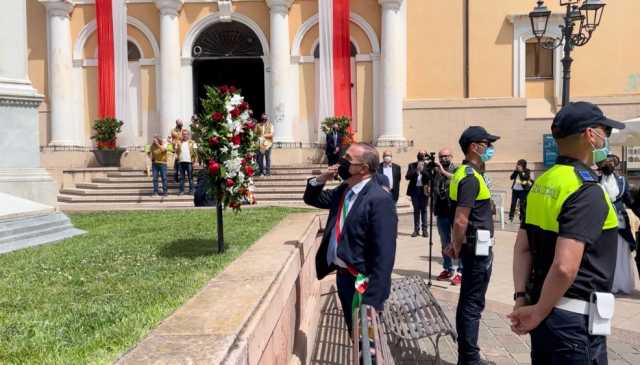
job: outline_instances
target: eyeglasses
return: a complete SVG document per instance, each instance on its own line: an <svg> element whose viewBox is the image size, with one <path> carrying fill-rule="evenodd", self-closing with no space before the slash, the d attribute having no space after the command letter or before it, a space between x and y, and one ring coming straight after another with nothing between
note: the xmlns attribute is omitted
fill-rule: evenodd
<svg viewBox="0 0 640 365"><path fill-rule="evenodd" d="M451 155L440 155L439 158L450 158L453 156Z"/></svg>

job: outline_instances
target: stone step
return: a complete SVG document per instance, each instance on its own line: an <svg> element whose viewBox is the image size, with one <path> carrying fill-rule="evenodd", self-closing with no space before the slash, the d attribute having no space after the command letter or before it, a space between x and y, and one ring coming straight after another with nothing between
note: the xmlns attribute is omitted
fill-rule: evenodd
<svg viewBox="0 0 640 365"><path fill-rule="evenodd" d="M3 223L1 228L2 232L2 236L0 236L0 254L13 251L20 249L54 242L85 233L84 231L74 228L68 218L61 211L49 214L40 216L14 220L10 222Z"/></svg>
<svg viewBox="0 0 640 365"><path fill-rule="evenodd" d="M58 206L62 211L69 212L114 211L145 210L189 209L206 209L215 210L215 206L211 207L194 207L192 203L171 203L167 202L159 203L103 203L96 205L95 203L76 202L72 203L59 203ZM278 206L300 208L312 208L305 204L301 201L259 201L254 205L243 205L241 209L249 209L257 207L274 206Z"/></svg>
<svg viewBox="0 0 640 365"><path fill-rule="evenodd" d="M99 177L93 178L92 182L97 183L110 184L117 183L121 184L126 183L126 184L133 183L145 183L152 184L152 177L141 176L139 177ZM274 175L263 177L254 177L253 182L266 181L295 181L306 185L306 180L312 176L311 174L305 175L298 174L300 175ZM176 183L171 174L168 178L170 183ZM194 181L197 179L194 175Z"/></svg>
<svg viewBox="0 0 640 365"><path fill-rule="evenodd" d="M63 202L59 202L58 205L59 209L65 212L82 212L105 211L137 210L155 210L178 209L191 209L195 208L192 202L174 202L152 203L141 203L133 202L135 203L119 202L101 203L98 205L94 202L73 202L69 203Z"/></svg>
<svg viewBox="0 0 640 365"><path fill-rule="evenodd" d="M323 169L311 167L309 168L303 167L287 167L285 168L271 168L271 175L287 175L310 174L314 171ZM147 177L146 172L142 170L132 170L128 171L122 171L108 172L105 176L115 178L126 177ZM172 175L175 171L171 166L168 170L168 174ZM202 169L197 168L193 172L195 176Z"/></svg>
<svg viewBox="0 0 640 365"><path fill-rule="evenodd" d="M77 183L75 188L82 189L150 189L152 186L152 181L143 181L145 182L125 183L99 183L95 182L91 183ZM294 180L290 181L284 180L254 180L254 185L258 188L267 188L272 187L276 188L295 187L306 187L306 180ZM172 182L168 182L169 189L178 189L178 183ZM328 187L335 187L339 184L336 180L325 185ZM159 183L160 187L162 185L160 181Z"/></svg>
<svg viewBox="0 0 640 365"><path fill-rule="evenodd" d="M69 203L78 202L107 203L111 202L142 203L162 203L166 202L193 203L193 196L186 194L181 196L173 195L153 197L150 195L139 195L129 196L125 195L89 196L80 195L58 194L58 202L65 202Z"/></svg>
<svg viewBox="0 0 640 365"><path fill-rule="evenodd" d="M162 196L154 197L150 195L82 195L58 194L58 202L71 203L81 202L98 204L115 202L116 203L163 203L168 202L189 203L193 206L193 195L186 194L181 196L175 195ZM303 193L284 193L277 192L273 193L256 193L255 195L257 200L270 201L274 200L293 201L302 201Z"/></svg>
<svg viewBox="0 0 640 365"><path fill-rule="evenodd" d="M108 195L150 195L154 192L152 188L148 183L146 188L133 188L129 187L125 188L113 189L106 188L98 189L70 188L61 190L59 194L68 195L81 195L85 196ZM263 187L256 187L255 192L257 194L284 193L298 193L302 194L305 190L305 186L301 186L296 186L274 187L269 186ZM174 186L170 186L168 190L168 194L178 194L178 188ZM188 183L184 188L188 190ZM160 183L159 189L161 189L161 185Z"/></svg>
<svg viewBox="0 0 640 365"><path fill-rule="evenodd" d="M59 226L69 225L70 223L69 219L63 214L51 213L29 217L20 218L0 223L0 244L7 238L24 234L34 230L48 229L49 228Z"/></svg>

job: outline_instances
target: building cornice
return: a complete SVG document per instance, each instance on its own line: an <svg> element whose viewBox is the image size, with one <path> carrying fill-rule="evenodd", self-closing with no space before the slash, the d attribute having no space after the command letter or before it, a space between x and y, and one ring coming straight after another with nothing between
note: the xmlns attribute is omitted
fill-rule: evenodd
<svg viewBox="0 0 640 365"><path fill-rule="evenodd" d="M44 98L40 95L32 96L19 96L1 95L0 93L0 106L20 107L27 108L31 108L36 109L40 105Z"/></svg>
<svg viewBox="0 0 640 365"><path fill-rule="evenodd" d="M181 9L184 3L183 0L155 0L155 5L160 11L161 15L169 15L176 16Z"/></svg>
<svg viewBox="0 0 640 365"><path fill-rule="evenodd" d="M47 9L49 16L68 17L74 7L74 3L69 0L39 0Z"/></svg>

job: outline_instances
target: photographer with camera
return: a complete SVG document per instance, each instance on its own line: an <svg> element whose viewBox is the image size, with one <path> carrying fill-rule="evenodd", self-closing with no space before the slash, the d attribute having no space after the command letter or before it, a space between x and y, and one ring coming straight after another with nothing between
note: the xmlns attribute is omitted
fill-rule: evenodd
<svg viewBox="0 0 640 365"><path fill-rule="evenodd" d="M449 197L449 187L450 181L457 166L452 162L453 156L449 148L443 148L438 153L438 158L434 161L436 168L433 175L434 183L433 201L434 213L442 246L443 266L443 271L438 275L437 280L442 281L451 281L451 285L460 285L462 281L461 272L462 268L459 264L459 260L447 255L446 252L451 243L451 238L453 226L453 214L452 203Z"/></svg>
<svg viewBox="0 0 640 365"><path fill-rule="evenodd" d="M429 193L428 188L431 177L428 166L427 153L422 150L417 153L417 161L408 165L408 170L405 177L409 182L407 194L411 199L413 208L414 224L414 231L411 236L416 238L420 233L420 228L422 228L422 237L428 237L427 214L428 197Z"/></svg>

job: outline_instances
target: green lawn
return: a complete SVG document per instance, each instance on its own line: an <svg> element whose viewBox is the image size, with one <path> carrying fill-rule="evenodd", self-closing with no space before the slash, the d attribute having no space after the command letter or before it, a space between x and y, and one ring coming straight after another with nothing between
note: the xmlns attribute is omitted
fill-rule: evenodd
<svg viewBox="0 0 640 365"><path fill-rule="evenodd" d="M215 210L201 210L145 212L120 212L71 215L74 225L90 233L57 244L0 255L0 364L108 364L138 342L161 320L165 318L195 293L211 278L294 209L283 208L244 209L240 214L225 213L225 238L227 249L224 255L215 255Z"/></svg>

